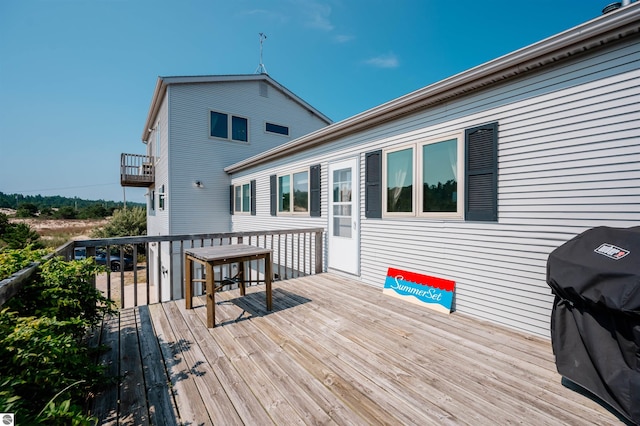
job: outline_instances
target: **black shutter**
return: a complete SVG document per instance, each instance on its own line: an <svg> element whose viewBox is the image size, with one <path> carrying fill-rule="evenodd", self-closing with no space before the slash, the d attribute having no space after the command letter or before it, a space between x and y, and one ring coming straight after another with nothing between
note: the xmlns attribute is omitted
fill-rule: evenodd
<svg viewBox="0 0 640 426"><path fill-rule="evenodd" d="M277 179L277 175L271 175L270 178L270 212L271 216L276 216L277 214Z"/></svg>
<svg viewBox="0 0 640 426"><path fill-rule="evenodd" d="M498 123L492 123L470 129L465 130L466 173L465 186L465 219L473 221L497 221L498 217L497 208L497 137Z"/></svg>
<svg viewBox="0 0 640 426"><path fill-rule="evenodd" d="M234 213L234 197L235 195L234 190L234 186L232 185L230 185L230 214L233 215Z"/></svg>
<svg viewBox="0 0 640 426"><path fill-rule="evenodd" d="M382 218L382 151L369 152L365 154L365 217L370 218Z"/></svg>
<svg viewBox="0 0 640 426"><path fill-rule="evenodd" d="M310 216L315 217L321 217L321 193L320 185L321 187L320 174L321 167L319 163L318 165L310 166Z"/></svg>
<svg viewBox="0 0 640 426"><path fill-rule="evenodd" d="M250 183L250 207L251 215L256 215L256 180L251 180Z"/></svg>

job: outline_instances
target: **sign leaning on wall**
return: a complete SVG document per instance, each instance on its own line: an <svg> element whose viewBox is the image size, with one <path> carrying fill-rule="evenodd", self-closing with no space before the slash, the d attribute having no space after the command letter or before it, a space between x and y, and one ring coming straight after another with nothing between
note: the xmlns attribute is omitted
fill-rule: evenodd
<svg viewBox="0 0 640 426"><path fill-rule="evenodd" d="M424 305L439 312L450 313L455 289L455 282L440 278L397 269L389 267L384 286L383 293L417 304Z"/></svg>

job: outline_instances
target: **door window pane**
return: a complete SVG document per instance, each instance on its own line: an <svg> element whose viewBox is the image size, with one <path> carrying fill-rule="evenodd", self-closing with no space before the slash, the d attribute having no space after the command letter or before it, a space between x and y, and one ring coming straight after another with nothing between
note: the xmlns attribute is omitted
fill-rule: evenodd
<svg viewBox="0 0 640 426"><path fill-rule="evenodd" d="M386 212L412 212L413 206L413 190L412 186L413 180L413 148L409 148L403 150L387 153L386 162L387 203Z"/></svg>
<svg viewBox="0 0 640 426"><path fill-rule="evenodd" d="M457 151L457 140L454 139L422 146L423 164L423 180L422 184L423 198L422 212L457 212L457 170L458 166Z"/></svg>
<svg viewBox="0 0 640 426"><path fill-rule="evenodd" d="M351 204L343 204L341 205L334 205L333 208L333 214L336 216L351 216Z"/></svg>
<svg viewBox="0 0 640 426"><path fill-rule="evenodd" d="M348 169L336 170L333 173L333 202L351 202L351 194L352 190L351 185L351 168L346 168Z"/></svg>
<svg viewBox="0 0 640 426"><path fill-rule="evenodd" d="M339 237L351 238L352 234L351 222L351 218L347 217L334 217L333 222L333 235Z"/></svg>

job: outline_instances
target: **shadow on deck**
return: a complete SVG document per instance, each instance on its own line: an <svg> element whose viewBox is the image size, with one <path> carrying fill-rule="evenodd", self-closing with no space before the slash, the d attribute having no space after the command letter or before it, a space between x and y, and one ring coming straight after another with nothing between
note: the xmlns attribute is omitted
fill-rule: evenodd
<svg viewBox="0 0 640 426"><path fill-rule="evenodd" d="M221 424L395 424L620 424L620 419L593 400L564 386L556 370L549 341L456 314L445 315L383 295L380 289L329 273L273 283L273 311L264 310L264 286L250 287L242 298L237 289L216 294L216 328L207 329L204 298L194 300L194 309L186 311L184 300L120 310L119 315L105 321L99 340L113 348L99 361L108 366L111 374L121 376L122 382L97 397L93 414L100 418L100 424L170 425Z"/></svg>

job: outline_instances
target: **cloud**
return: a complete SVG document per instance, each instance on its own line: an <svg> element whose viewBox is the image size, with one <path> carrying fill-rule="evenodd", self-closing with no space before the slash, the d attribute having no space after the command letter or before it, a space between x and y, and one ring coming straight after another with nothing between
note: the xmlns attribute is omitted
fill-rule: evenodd
<svg viewBox="0 0 640 426"><path fill-rule="evenodd" d="M355 36L349 35L337 35L333 37L334 42L342 44L342 43L346 43L350 41L355 39Z"/></svg>
<svg viewBox="0 0 640 426"><path fill-rule="evenodd" d="M263 9L249 9L244 11L240 13L244 15L249 15L260 16L267 20L276 22L280 24L286 23L290 19L284 14L276 11Z"/></svg>
<svg viewBox="0 0 640 426"><path fill-rule="evenodd" d="M295 3L302 7L302 12L305 16L305 23L307 26L325 31L332 31L334 27L329 18L332 10L330 5L312 1L296 1Z"/></svg>
<svg viewBox="0 0 640 426"><path fill-rule="evenodd" d="M381 55L365 60L365 63L374 67L381 68L395 68L399 67L399 61L395 54L389 53L390 54Z"/></svg>

